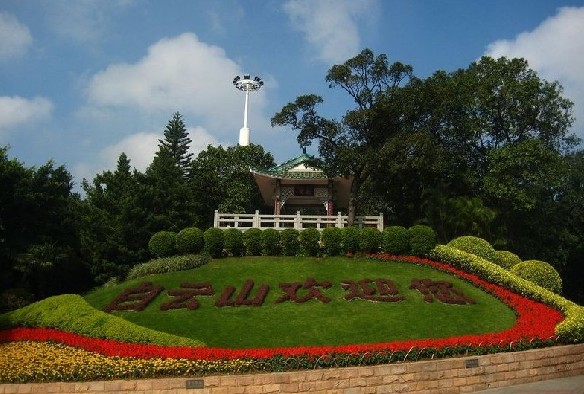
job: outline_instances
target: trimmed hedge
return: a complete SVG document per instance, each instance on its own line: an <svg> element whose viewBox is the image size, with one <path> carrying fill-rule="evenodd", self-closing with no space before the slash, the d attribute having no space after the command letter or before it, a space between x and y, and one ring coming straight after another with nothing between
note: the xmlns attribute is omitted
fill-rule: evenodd
<svg viewBox="0 0 584 394"><path fill-rule="evenodd" d="M262 254L268 256L276 256L280 255L280 235L279 231L271 228L269 228L262 231L261 236L261 242Z"/></svg>
<svg viewBox="0 0 584 394"><path fill-rule="evenodd" d="M145 263L139 264L133 267L128 274L127 278L128 280L146 276L149 275L188 270L200 267L206 264L210 261L210 256L206 255L200 255L191 254L187 255L168 257L155 259Z"/></svg>
<svg viewBox="0 0 584 394"><path fill-rule="evenodd" d="M246 230L243 234L244 242L246 253L246 255L255 256L260 256L262 253L262 231L258 228L251 228Z"/></svg>
<svg viewBox="0 0 584 394"><path fill-rule="evenodd" d="M343 236L344 234L342 229L337 227L328 227L323 229L321 235L323 248L323 252L328 256L337 256L343 252Z"/></svg>
<svg viewBox="0 0 584 394"><path fill-rule="evenodd" d="M282 254L286 256L295 256L298 254L300 247L299 235L299 231L295 229L291 228L287 228L281 232L280 237L280 241L282 250Z"/></svg>
<svg viewBox="0 0 584 394"><path fill-rule="evenodd" d="M223 256L224 240L224 233L222 229L216 228L210 228L205 231L203 235L204 239L204 248L205 252L215 258L219 258Z"/></svg>
<svg viewBox="0 0 584 394"><path fill-rule="evenodd" d="M562 280L558 272L547 262L536 260L529 260L517 264L512 267L510 271L511 272L520 277L558 294L561 293L562 287Z"/></svg>
<svg viewBox="0 0 584 394"><path fill-rule="evenodd" d="M395 255L405 255L410 254L410 242L408 230L402 226L388 226L383 229L382 236L382 248L383 252Z"/></svg>
<svg viewBox="0 0 584 394"><path fill-rule="evenodd" d="M343 228L343 248L345 253L356 253L360 250L359 248L360 228L352 226Z"/></svg>
<svg viewBox="0 0 584 394"><path fill-rule="evenodd" d="M10 312L0 316L0 329L6 329L16 327L39 327L52 328L76 333L95 338L113 339L123 342L166 345L167 346L206 346L202 342L142 327L116 316L98 310L89 305L80 295L66 294L47 298L18 310Z"/></svg>
<svg viewBox="0 0 584 394"><path fill-rule="evenodd" d="M491 262L496 262L496 252L492 245L487 241L481 238L473 236L461 236L450 241L447 245L468 253L476 255Z"/></svg>
<svg viewBox="0 0 584 394"><path fill-rule="evenodd" d="M500 285L520 294L544 303L561 311L566 316L565 320L556 326L556 334L563 341L567 343L579 343L584 342L584 308L544 288L517 276L505 269L487 260L476 255L465 252L447 245L437 245L430 254L431 258L451 264L468 272L476 274L486 280Z"/></svg>
<svg viewBox="0 0 584 394"><path fill-rule="evenodd" d="M515 265L522 262L521 258L516 254L509 251L495 251L495 258L494 263L504 268L509 270Z"/></svg>
<svg viewBox="0 0 584 394"><path fill-rule="evenodd" d="M148 248L151 254L156 257L167 257L176 254L176 240L177 234L173 232L167 231L161 231L152 235L150 239L148 244Z"/></svg>
<svg viewBox="0 0 584 394"><path fill-rule="evenodd" d="M437 237L435 231L431 227L424 225L416 225L408 228L408 233L410 244L410 250L411 254L418 256L424 256L428 255L437 244Z"/></svg>
<svg viewBox="0 0 584 394"><path fill-rule="evenodd" d="M203 231L196 227L190 227L182 230L177 234L176 239L176 250L182 254L197 254L202 251L204 246Z"/></svg>
<svg viewBox="0 0 584 394"><path fill-rule="evenodd" d="M315 228L308 228L300 231L300 243L301 253L306 256L317 256L320 251L320 241L321 235L319 231Z"/></svg>
<svg viewBox="0 0 584 394"><path fill-rule="evenodd" d="M224 249L227 255L237 257L244 255L245 251L245 247L242 233L239 229L233 228L228 229L224 230Z"/></svg>
<svg viewBox="0 0 584 394"><path fill-rule="evenodd" d="M382 238L382 234L377 228L369 227L365 227L361 229L359 239L359 250L364 253L378 253L381 245Z"/></svg>

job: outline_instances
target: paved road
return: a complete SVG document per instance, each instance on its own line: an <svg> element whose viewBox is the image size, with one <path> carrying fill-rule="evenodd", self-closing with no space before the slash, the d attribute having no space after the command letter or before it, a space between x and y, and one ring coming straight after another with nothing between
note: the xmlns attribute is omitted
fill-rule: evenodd
<svg viewBox="0 0 584 394"><path fill-rule="evenodd" d="M518 385L502 388L484 390L475 392L475 394L584 394L584 375L580 375L578 376L570 377L550 380L539 382Z"/></svg>

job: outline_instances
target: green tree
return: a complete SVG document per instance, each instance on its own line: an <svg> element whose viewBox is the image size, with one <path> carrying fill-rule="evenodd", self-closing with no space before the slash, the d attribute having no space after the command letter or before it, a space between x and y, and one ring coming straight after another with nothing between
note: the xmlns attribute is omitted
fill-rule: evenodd
<svg viewBox="0 0 584 394"><path fill-rule="evenodd" d="M131 171L131 164L126 154L122 153L119 157L115 171L106 171L95 176L91 184L84 179L83 186L86 196L81 205L83 225L81 232L85 258L90 262L92 274L98 283L102 283L113 277L123 277L134 264L144 261L148 256L147 245L152 232L149 225L151 214L147 209L145 187L141 182L144 176L135 170Z"/></svg>
<svg viewBox="0 0 584 394"><path fill-rule="evenodd" d="M357 107L347 111L340 121L330 120L318 115L316 106L324 101L321 97L314 95L299 96L294 102L288 104L272 117L272 125L289 126L298 132L297 139L302 148L311 145L314 141L318 142L319 159L315 163L330 176L352 176L352 182L349 209L349 220L351 224L358 209L358 198L359 191L368 174L369 164L373 162L383 141L394 132L391 121L382 110L388 108L384 103L412 76L412 67L398 62L390 64L385 54L375 56L371 50L367 49L342 64L332 66L325 77L331 88L338 87L347 92Z"/></svg>
<svg viewBox="0 0 584 394"><path fill-rule="evenodd" d="M164 139L159 139L159 156L164 152L169 154L172 159L183 172L186 177L190 168L191 159L193 154L188 152L192 141L189 137L182 116L179 112L175 112L169 121L164 132Z"/></svg>
<svg viewBox="0 0 584 394"><path fill-rule="evenodd" d="M214 147L210 145L193 160L190 172L190 192L195 202L195 210L202 221L202 227L208 227L212 225L215 210L232 213L249 213L262 208L264 204L257 186L250 171L251 168L260 169L268 168L275 165L273 157L270 153L266 153L261 146L251 144L247 146L239 146L224 148L222 146Z"/></svg>
<svg viewBox="0 0 584 394"><path fill-rule="evenodd" d="M2 288L20 287L40 298L63 291L72 291L87 283L82 275L85 268L79 259L80 245L78 230L78 217L76 208L80 198L72 192L72 177L64 166L57 166L51 161L37 168L28 168L15 159L8 159L8 148L4 147L0 149L0 219L2 226L0 248L0 272ZM71 277L79 275L75 282Z"/></svg>
<svg viewBox="0 0 584 394"><path fill-rule="evenodd" d="M186 129L182 120L182 116L177 111L169 122L164 133L165 138L159 141L158 150L151 164L147 169L141 183L145 184L145 207L151 212L150 223L152 232L168 230L177 232L186 227L198 225L197 220L193 213L193 201L188 189L188 174L191 163L192 154L188 153L190 140L187 136Z"/></svg>

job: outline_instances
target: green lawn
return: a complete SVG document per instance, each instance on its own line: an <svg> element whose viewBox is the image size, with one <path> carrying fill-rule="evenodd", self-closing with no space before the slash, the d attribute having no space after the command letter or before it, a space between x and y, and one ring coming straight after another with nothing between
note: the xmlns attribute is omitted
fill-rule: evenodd
<svg viewBox="0 0 584 394"><path fill-rule="evenodd" d="M438 338L468 334L476 334L502 330L512 326L515 321L514 312L495 298L470 284L440 271L407 263L383 262L361 258L244 257L214 260L205 266L194 270L147 277L127 282L115 287L96 290L86 296L86 300L96 308L102 309L125 288L147 281L162 285L164 290L143 312L112 312L115 314L140 325L173 334L203 340L208 346L236 348L351 344L385 342L404 339ZM358 280L367 278L372 279L382 278L392 280L405 300L393 303L358 300L347 301L343 298L348 292L341 287L342 280ZM413 278L449 281L475 301L475 305L454 305L438 302L426 303L418 290L408 289ZM180 283L185 282L211 282L216 293L212 297L199 296L200 307L196 310L182 310L160 311L160 304L170 299L165 290L180 287ZM269 284L270 290L262 307L217 307L213 305L225 286L233 285L239 290L247 278L255 281L255 291L260 284ZM315 300L300 304L290 302L274 303L284 293L279 287L279 283L304 282L308 277L332 282L332 287L322 291L332 302L325 303Z"/></svg>

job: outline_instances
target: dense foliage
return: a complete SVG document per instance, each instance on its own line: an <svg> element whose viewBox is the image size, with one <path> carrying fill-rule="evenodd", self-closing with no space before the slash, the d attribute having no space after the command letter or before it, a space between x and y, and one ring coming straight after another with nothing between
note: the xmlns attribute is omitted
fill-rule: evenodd
<svg viewBox="0 0 584 394"><path fill-rule="evenodd" d="M412 67L366 49L344 63L332 66L325 76L326 84L347 94L354 106L344 111L340 119L326 118L318 111L325 98L310 94L298 97L275 114L271 123L291 127L301 146L316 145L320 156L315 161L330 175L352 176L349 216L382 212L387 225L408 228L409 253L424 255L436 244L421 231L414 240L409 229L420 224L432 229L438 242L445 243L460 236L471 235L484 239L498 250L510 251L524 259L539 259L550 263L562 278L564 295L584 303L584 279L581 262L584 258L584 158L578 138L570 132L573 122L572 103L564 97L560 84L544 80L522 59L484 57L453 72L438 70L426 78L416 77ZM258 146L209 147L195 155L190 153L191 143L182 114L174 113L162 133L155 156L145 172L135 170L124 152L119 156L116 167L82 182L83 196L73 193L72 177L65 167L51 162L31 169L9 155L9 148L0 146L0 310L9 310L38 299L65 292L81 292L96 285L125 277L134 266L153 258L147 246L154 233L197 227L203 232L211 226L215 209L227 212L269 212L248 169L274 166L273 156ZM340 250L331 249L330 234L323 238L324 254L360 252L360 229L344 230ZM259 233L253 231L243 236L246 254L262 254ZM181 253L198 253L199 235L193 238L177 236L176 246ZM513 256L498 253L493 260L508 269L518 261ZM382 242L382 249L405 248L405 238L399 240L400 247Z"/></svg>

